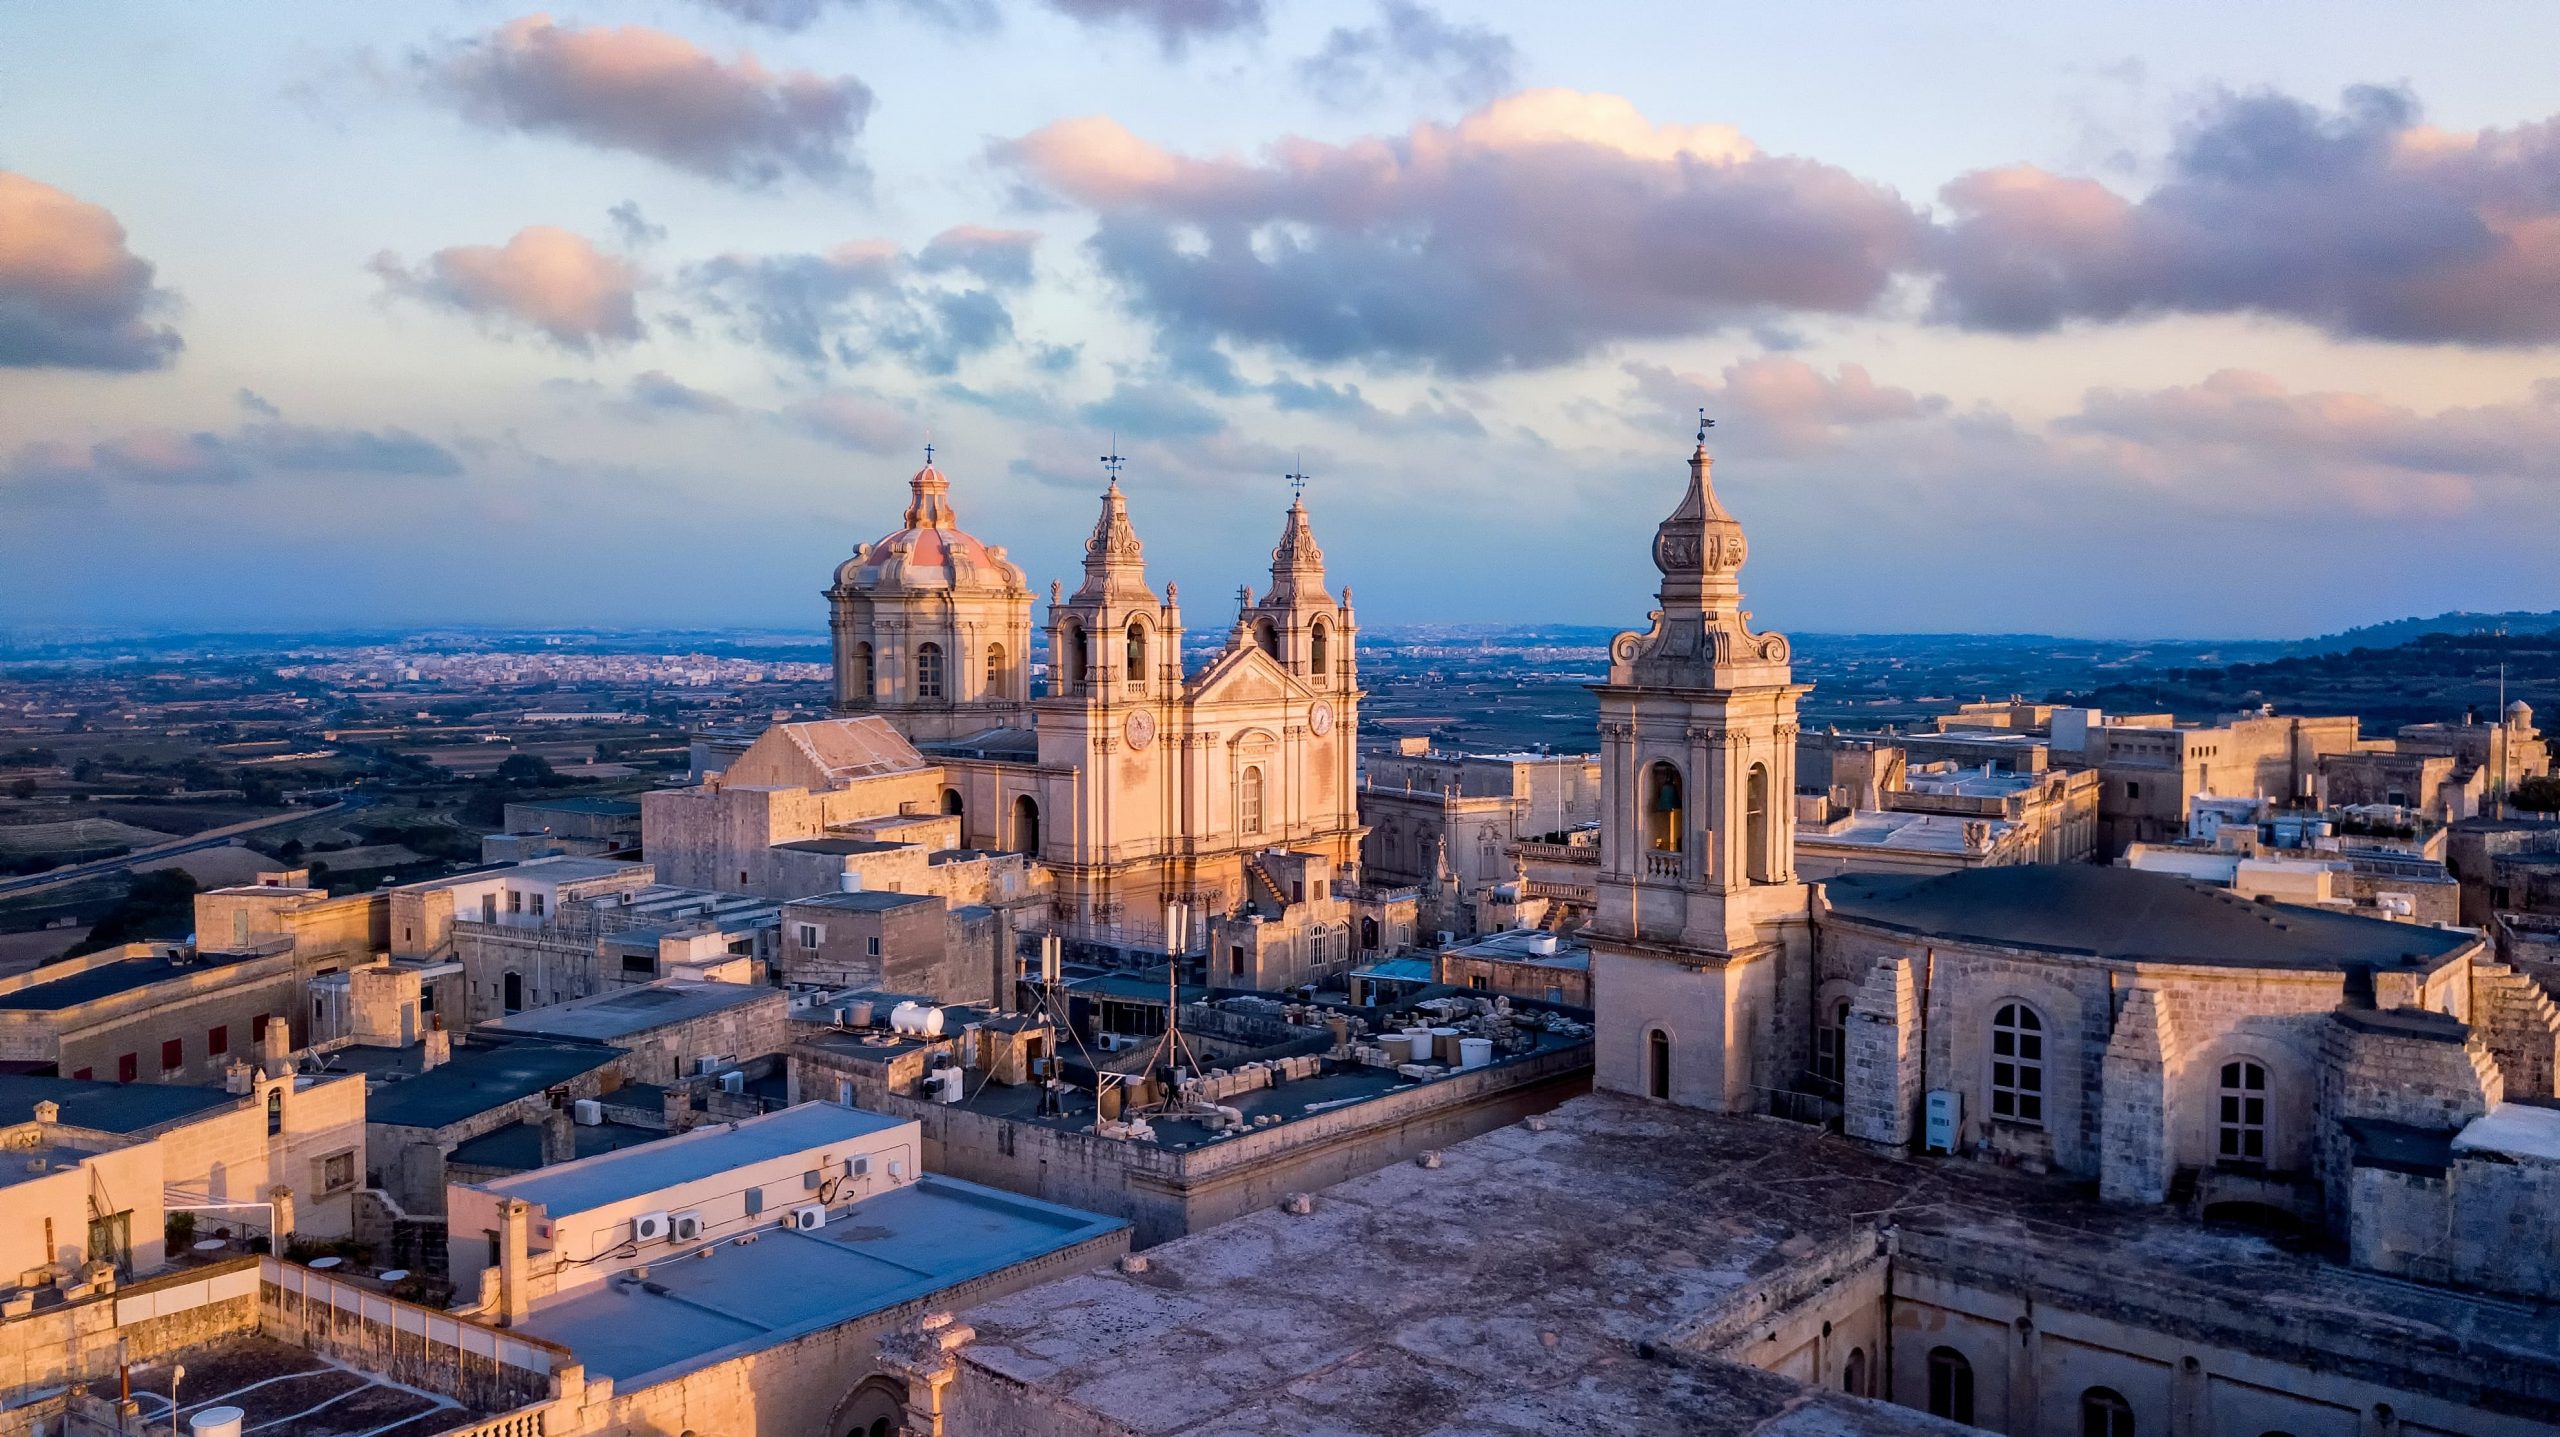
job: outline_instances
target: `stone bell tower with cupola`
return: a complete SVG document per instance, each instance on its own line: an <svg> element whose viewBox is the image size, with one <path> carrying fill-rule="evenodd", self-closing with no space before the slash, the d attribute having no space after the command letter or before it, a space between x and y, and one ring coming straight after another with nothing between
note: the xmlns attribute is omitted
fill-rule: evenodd
<svg viewBox="0 0 2560 1437"><path fill-rule="evenodd" d="M1809 686L1794 683L1786 638L1752 630L1738 579L1747 548L1741 527L1715 496L1703 414L1684 495L1654 535L1653 559L1663 578L1649 629L1613 640L1607 682L1597 686L1605 809L1591 942L1597 1023L1597 1083L1602 1087L1719 1111L1756 1111L1803 1067L1802 1039L1784 1017L1808 1007L1811 932L1808 890L1793 872L1797 702Z"/></svg>
<svg viewBox="0 0 2560 1437"><path fill-rule="evenodd" d="M1356 691L1357 672L1349 594L1338 605L1327 590L1323 556L1313 536L1301 488L1285 515L1283 533L1272 554L1270 586L1258 601L1248 599L1239 610L1240 633L1313 690L1350 695ZM1292 474L1291 482L1302 486L1305 476Z"/></svg>
<svg viewBox="0 0 2560 1437"><path fill-rule="evenodd" d="M1160 929L1162 897L1156 875L1168 833L1167 736L1179 726L1183 683L1179 599L1170 584L1161 599L1146 580L1143 551L1116 476L1123 461L1112 455L1103 461L1111 475L1086 549L1081 587L1062 598L1053 584L1048 626L1051 666L1047 693L1036 705L1039 762L1045 770L1082 774L1078 782L1051 785L1040 853L1058 879L1058 900L1074 910L1058 917L1087 931L1153 932Z"/></svg>

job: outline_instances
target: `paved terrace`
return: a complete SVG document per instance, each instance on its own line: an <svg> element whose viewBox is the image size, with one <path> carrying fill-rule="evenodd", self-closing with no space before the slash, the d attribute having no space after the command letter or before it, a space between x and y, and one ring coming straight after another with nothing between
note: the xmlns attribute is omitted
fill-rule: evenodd
<svg viewBox="0 0 2560 1437"><path fill-rule="evenodd" d="M1800 1386L1712 1356L1770 1310L1762 1300L1897 1246L1896 1265L2054 1300L2150 1327L2435 1390L2447 1397L2560 1419L2560 1313L2356 1274L2243 1234L2094 1205L2064 1183L2019 1176L1958 1159L1883 1159L1841 1139L1771 1119L1722 1117L1596 1094L1450 1149L1437 1170L1406 1162L1320 1192L1310 1215L1265 1210L1148 1251L1145 1272L1093 1272L999 1299L964 1314L979 1336L963 1353L958 1431L1021 1418L1024 1392L1058 1433L1250 1437L1319 1432L1376 1434L1909 1433L1963 1431L1914 1412Z"/></svg>

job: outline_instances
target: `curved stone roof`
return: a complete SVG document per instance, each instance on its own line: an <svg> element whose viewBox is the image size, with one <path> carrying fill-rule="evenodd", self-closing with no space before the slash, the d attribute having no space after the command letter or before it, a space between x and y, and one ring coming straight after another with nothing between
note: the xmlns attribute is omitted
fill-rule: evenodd
<svg viewBox="0 0 2560 1437"><path fill-rule="evenodd" d="M945 592L1006 595L1028 594L1025 571L1009 562L1002 546L990 546L958 527L956 512L948 500L949 484L940 470L929 463L910 478L911 498L901 529L861 548L835 572L836 586L879 597Z"/></svg>
<svg viewBox="0 0 2560 1437"><path fill-rule="evenodd" d="M2446 930L2253 900L2169 874L2077 864L1991 867L1929 877L1847 874L1825 884L1830 907L1841 919L1930 937L2125 961L2304 970L2428 967L2477 940Z"/></svg>

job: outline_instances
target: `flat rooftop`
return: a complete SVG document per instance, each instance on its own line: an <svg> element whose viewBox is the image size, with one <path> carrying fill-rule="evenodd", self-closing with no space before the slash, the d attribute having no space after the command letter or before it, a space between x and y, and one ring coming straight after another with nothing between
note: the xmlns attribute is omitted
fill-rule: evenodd
<svg viewBox="0 0 2560 1437"><path fill-rule="evenodd" d="M1127 1226L1122 1221L929 1174L913 1183L832 1212L825 1227L807 1232L773 1228L702 1250L702 1256L651 1265L647 1284L615 1280L536 1307L521 1331L571 1348L591 1373L609 1376L623 1392L913 1300L1096 1239Z"/></svg>
<svg viewBox="0 0 2560 1437"><path fill-rule="evenodd" d="M1576 939L1559 939L1556 934L1533 930L1514 929L1495 933L1448 950L1450 956L1481 958L1568 970L1586 970L1591 966L1588 946ZM1552 951L1540 951L1542 940L1553 940Z"/></svg>
<svg viewBox="0 0 2560 1437"><path fill-rule="evenodd" d="M794 907L813 907L852 912L883 912L924 903L944 901L937 896L865 889L860 891L831 893L791 900Z"/></svg>
<svg viewBox="0 0 2560 1437"><path fill-rule="evenodd" d="M446 1155L448 1163L517 1173L542 1168L542 1131L538 1123L517 1122L463 1142ZM572 1160L602 1155L669 1138L665 1129L648 1128L617 1122L573 1125Z"/></svg>
<svg viewBox="0 0 2560 1437"><path fill-rule="evenodd" d="M66 1170L78 1168L85 1159L95 1155L94 1150L61 1143L41 1142L36 1146L11 1149L8 1162L0 1163L0 1189L34 1180Z"/></svg>
<svg viewBox="0 0 2560 1437"><path fill-rule="evenodd" d="M555 1219L717 1175L758 1162L851 1141L899 1127L910 1121L827 1102L812 1102L735 1123L699 1127L665 1141L564 1164L482 1185L489 1191L512 1195L541 1206Z"/></svg>
<svg viewBox="0 0 2560 1437"><path fill-rule="evenodd" d="M511 800L504 807L550 812L560 812L613 817L639 817L642 804L635 798L592 796L572 796L558 798Z"/></svg>
<svg viewBox="0 0 2560 1437"><path fill-rule="evenodd" d="M126 1134L237 1105L243 1100L219 1088L137 1083L121 1084L42 1076L0 1075L0 1122L30 1121L37 1102L50 1101L59 1104L58 1122L69 1126Z"/></svg>
<svg viewBox="0 0 2560 1437"><path fill-rule="evenodd" d="M476 1030L524 1036L604 1043L758 1004L787 1002L780 990L765 985L667 979L511 1014L476 1025Z"/></svg>
<svg viewBox="0 0 2560 1437"><path fill-rule="evenodd" d="M182 1363L187 1371L178 1393L183 1416L214 1406L234 1406L244 1413L243 1429L269 1437L427 1437L466 1429L496 1412L336 1364L305 1348L258 1336L234 1335L157 1360L132 1365L132 1391L145 1423L166 1424L172 1362Z"/></svg>
<svg viewBox="0 0 2560 1437"><path fill-rule="evenodd" d="M0 1011L58 1011L251 960L264 954L253 951L233 954L205 953L189 961L175 962L164 956L121 959L53 978L44 977L49 964L27 972L25 985L0 994Z"/></svg>
<svg viewBox="0 0 2560 1437"><path fill-rule="evenodd" d="M790 851L818 854L854 856L889 852L913 846L899 842L845 837L823 837L777 843L774 847Z"/></svg>
<svg viewBox="0 0 2560 1437"><path fill-rule="evenodd" d="M2290 970L2429 967L2479 940L2470 935L2298 906L2260 903L2175 875L2115 867L2073 864L1989 867L1928 877L1851 873L1826 881L1830 906L1841 919L1914 934L2117 960Z"/></svg>
<svg viewBox="0 0 2560 1437"><path fill-rule="evenodd" d="M326 1055L331 1068L364 1072L369 1079L366 1122L439 1129L484 1111L537 1094L615 1063L625 1051L614 1047L526 1039L496 1043L454 1043L449 1061L429 1071L418 1071L421 1044L402 1049L349 1047Z"/></svg>
<svg viewBox="0 0 2560 1437"><path fill-rule="evenodd" d="M519 863L487 866L445 877L400 886L407 891L431 890L468 885L500 877L520 877L540 882L555 883L612 877L645 867L645 862L584 856L561 855L534 859Z"/></svg>
<svg viewBox="0 0 2560 1437"><path fill-rule="evenodd" d="M1800 829L1798 844L1816 846L1827 843L1951 854L1966 852L1965 832L1967 823L1989 822L1995 837L2012 831L2016 825L2005 821L1974 819L1953 815L1925 814L1886 810L1860 810L1839 827L1827 830Z"/></svg>
<svg viewBox="0 0 2560 1437"><path fill-rule="evenodd" d="M1318 1192L1308 1216L1268 1208L1149 1250L1144 1273L1099 1269L973 1307L954 1425L977 1430L972 1394L1019 1383L1057 1405L1060 1430L1165 1437L1550 1433L1954 1434L1974 1430L1790 1381L1707 1354L1744 1332L1769 1281L1825 1253L1859 1260L1883 1250L1882 1222L1902 1233L1905 1257L1922 1242L2020 1271L2028 1287L2089 1294L2115 1320L2173 1322L2199 1346L2242 1345L2235 1320L2315 1340L2345 1332L2408 1354L2412 1382L2481 1388L2525 1377L2560 1392L2560 1313L2353 1273L2242 1232L2094 1204L2069 1185L1962 1160L1882 1158L1838 1137L1767 1118L1722 1116L1596 1093L1546 1114L1542 1132L1517 1124L1447 1147L1437 1170L1403 1162Z"/></svg>

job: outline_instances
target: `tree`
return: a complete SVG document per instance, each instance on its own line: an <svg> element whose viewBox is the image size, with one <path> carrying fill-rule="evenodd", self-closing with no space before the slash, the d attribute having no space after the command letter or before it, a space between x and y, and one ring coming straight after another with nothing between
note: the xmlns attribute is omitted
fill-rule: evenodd
<svg viewBox="0 0 2560 1437"><path fill-rule="evenodd" d="M2538 812L2560 812L2560 775L2537 775L2523 780L2514 787L2510 795L2513 806L2519 809Z"/></svg>
<svg viewBox="0 0 2560 1437"><path fill-rule="evenodd" d="M37 791L37 785L31 777L20 777L12 782L9 789L11 796L20 800L32 799Z"/></svg>
<svg viewBox="0 0 2560 1437"><path fill-rule="evenodd" d="M190 930L193 920L193 900L198 888L194 879L182 869L174 868L136 874L124 898L97 921L82 945L82 951L94 951L133 941L182 937Z"/></svg>
<svg viewBox="0 0 2560 1437"><path fill-rule="evenodd" d="M537 755L520 753L510 755L497 767L496 776L501 782L520 787L537 786L555 781L556 776L551 764Z"/></svg>
<svg viewBox="0 0 2560 1437"><path fill-rule="evenodd" d="M81 783L95 783L101 775L100 765L94 760L84 757L74 763L71 774L74 780Z"/></svg>

